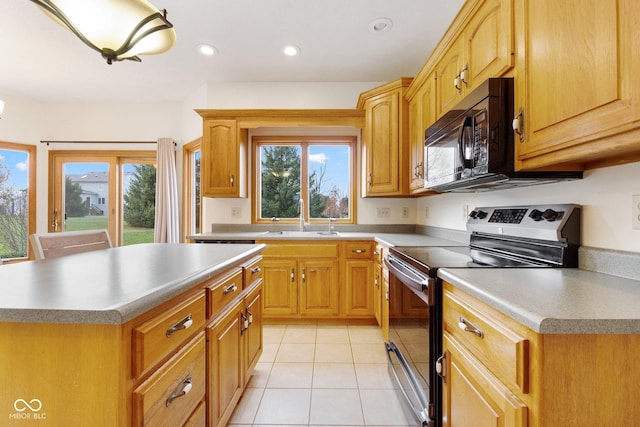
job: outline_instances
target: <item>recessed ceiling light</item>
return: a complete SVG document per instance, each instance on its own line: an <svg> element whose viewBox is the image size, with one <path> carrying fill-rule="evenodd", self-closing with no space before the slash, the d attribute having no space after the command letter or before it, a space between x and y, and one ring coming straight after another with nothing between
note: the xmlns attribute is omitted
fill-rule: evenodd
<svg viewBox="0 0 640 427"><path fill-rule="evenodd" d="M209 56L216 54L217 52L216 48L210 45L206 44L202 44L198 46L198 48L199 52L204 55Z"/></svg>
<svg viewBox="0 0 640 427"><path fill-rule="evenodd" d="M391 30L393 23L390 19L386 18L378 18L374 20L369 24L369 31L373 33L382 33Z"/></svg>
<svg viewBox="0 0 640 427"><path fill-rule="evenodd" d="M296 46L292 45L287 45L282 48L282 53L287 56L295 56L299 54L300 52L300 48Z"/></svg>

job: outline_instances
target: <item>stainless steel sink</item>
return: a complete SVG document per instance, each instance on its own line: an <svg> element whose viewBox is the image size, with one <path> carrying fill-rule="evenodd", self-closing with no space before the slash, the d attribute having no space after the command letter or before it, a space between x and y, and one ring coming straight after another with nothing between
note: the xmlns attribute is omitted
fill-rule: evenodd
<svg viewBox="0 0 640 427"><path fill-rule="evenodd" d="M330 231L269 231L261 233L261 235L272 236L295 237L306 237L321 236L332 237L339 236L338 232L334 231L328 232Z"/></svg>

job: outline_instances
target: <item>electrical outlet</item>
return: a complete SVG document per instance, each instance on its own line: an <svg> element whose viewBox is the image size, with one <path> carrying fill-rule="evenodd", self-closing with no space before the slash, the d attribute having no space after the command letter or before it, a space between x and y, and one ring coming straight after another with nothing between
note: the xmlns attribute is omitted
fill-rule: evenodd
<svg viewBox="0 0 640 427"><path fill-rule="evenodd" d="M390 216L390 208L377 208L376 214L377 212L377 218L389 218Z"/></svg>
<svg viewBox="0 0 640 427"><path fill-rule="evenodd" d="M424 218L428 218L429 216L429 207L427 206L425 207L424 208Z"/></svg>
<svg viewBox="0 0 640 427"><path fill-rule="evenodd" d="M239 207L232 207L231 210L231 217L234 218L241 218L241 208Z"/></svg>
<svg viewBox="0 0 640 427"><path fill-rule="evenodd" d="M401 213L402 218L408 218L409 216L409 208L407 207L402 207L402 215Z"/></svg>
<svg viewBox="0 0 640 427"><path fill-rule="evenodd" d="M462 218L465 222L468 218L469 212L469 206L466 204L465 203L462 207Z"/></svg>
<svg viewBox="0 0 640 427"><path fill-rule="evenodd" d="M632 229L636 230L640 230L640 195L632 195Z"/></svg>

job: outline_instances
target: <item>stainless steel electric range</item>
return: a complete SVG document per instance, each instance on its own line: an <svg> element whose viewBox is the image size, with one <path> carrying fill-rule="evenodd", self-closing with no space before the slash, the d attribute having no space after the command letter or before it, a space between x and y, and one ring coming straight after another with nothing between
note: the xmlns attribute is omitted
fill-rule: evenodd
<svg viewBox="0 0 640 427"><path fill-rule="evenodd" d="M442 417L441 408L442 394L440 378L437 374L438 360L442 353L442 285L437 276L438 268L550 268L577 267L580 241L580 207L572 204L555 204L551 205L496 207L478 207L469 214L466 226L470 234L470 245L455 247L392 247L385 261L390 273L389 306L389 341L385 343L389 362L390 372L409 414L416 420L416 425L440 427Z"/></svg>

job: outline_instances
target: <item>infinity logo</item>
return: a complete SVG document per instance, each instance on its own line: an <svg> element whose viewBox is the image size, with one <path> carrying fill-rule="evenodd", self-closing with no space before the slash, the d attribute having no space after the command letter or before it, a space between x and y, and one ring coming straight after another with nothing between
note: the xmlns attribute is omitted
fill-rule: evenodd
<svg viewBox="0 0 640 427"><path fill-rule="evenodd" d="M37 412L41 410L42 406L42 402L38 399L33 399L28 402L23 399L18 399L14 401L14 406L15 410L19 412L23 412L29 408L32 412Z"/></svg>

